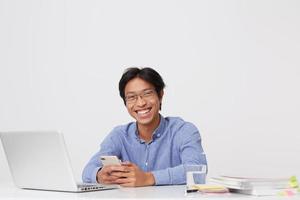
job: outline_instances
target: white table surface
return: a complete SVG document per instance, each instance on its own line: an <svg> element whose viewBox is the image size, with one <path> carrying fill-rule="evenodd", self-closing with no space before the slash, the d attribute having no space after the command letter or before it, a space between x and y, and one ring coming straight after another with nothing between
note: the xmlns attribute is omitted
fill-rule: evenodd
<svg viewBox="0 0 300 200"><path fill-rule="evenodd" d="M60 200L69 199L84 199L88 200L97 199L197 199L201 198L216 199L243 199L276 200L281 200L290 199L288 200L300 199L300 195L290 197L270 196L259 197L246 195L228 193L223 195L205 195L198 193L193 193L185 194L185 186L181 185L171 186L155 186L149 187L127 188L123 188L112 190L100 191L81 193L54 192L49 191L27 190L16 188L13 184L8 184L0 183L0 200L16 199L14 200L23 199L33 200L40 199L62 199Z"/></svg>

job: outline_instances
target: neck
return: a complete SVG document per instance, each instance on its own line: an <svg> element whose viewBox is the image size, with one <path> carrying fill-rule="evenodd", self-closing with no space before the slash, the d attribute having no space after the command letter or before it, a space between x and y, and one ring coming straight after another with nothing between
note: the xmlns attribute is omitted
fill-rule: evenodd
<svg viewBox="0 0 300 200"><path fill-rule="evenodd" d="M150 142L148 141L152 140L152 135L155 129L159 126L160 120L160 115L158 115L153 121L152 123L148 124L138 124L138 130L140 138L146 141L146 142Z"/></svg>

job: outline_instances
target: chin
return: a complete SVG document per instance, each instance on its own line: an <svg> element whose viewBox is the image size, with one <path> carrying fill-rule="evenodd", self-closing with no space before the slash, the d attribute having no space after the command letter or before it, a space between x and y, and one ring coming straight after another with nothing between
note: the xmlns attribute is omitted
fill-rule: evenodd
<svg viewBox="0 0 300 200"><path fill-rule="evenodd" d="M151 122L154 120L150 119L144 119L140 120L142 119L137 119L137 122L140 124L144 125L151 124Z"/></svg>
<svg viewBox="0 0 300 200"><path fill-rule="evenodd" d="M152 112L149 114L150 115L144 118L140 117L135 113L133 114L135 115L131 115L134 117L138 124L145 125L149 125L155 122L156 121L155 116L156 115Z"/></svg>

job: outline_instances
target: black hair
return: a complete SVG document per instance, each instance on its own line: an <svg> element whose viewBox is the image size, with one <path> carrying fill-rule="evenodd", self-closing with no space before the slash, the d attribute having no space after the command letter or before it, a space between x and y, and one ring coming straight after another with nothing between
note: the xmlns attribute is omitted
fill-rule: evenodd
<svg viewBox="0 0 300 200"><path fill-rule="evenodd" d="M161 91L164 89L165 85L165 84L162 78L158 72L153 69L148 67L144 68L130 67L132 68L127 68L124 72L119 82L119 93L124 102L125 106L126 105L125 96L125 88L128 82L133 79L137 77L143 79L143 80L148 82L154 86L157 94L161 99Z"/></svg>

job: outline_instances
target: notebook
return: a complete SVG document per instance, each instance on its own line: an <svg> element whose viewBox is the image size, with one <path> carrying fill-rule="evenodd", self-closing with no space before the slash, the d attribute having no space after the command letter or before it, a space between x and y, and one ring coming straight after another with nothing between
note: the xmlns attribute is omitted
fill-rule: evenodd
<svg viewBox="0 0 300 200"><path fill-rule="evenodd" d="M283 178L251 178L241 177L223 176L219 176L217 177L212 177L210 180L211 182L216 183L228 188L230 192L232 192L251 195L262 196L279 195L287 193L289 194L293 194L293 195L298 193L298 184L296 178L297 177Z"/></svg>
<svg viewBox="0 0 300 200"><path fill-rule="evenodd" d="M17 187L25 189L47 190L54 191L81 192L112 189L119 188L119 186L115 185L88 184L84 183L77 183L75 180L62 133L57 131L15 131L13 132L0 132L0 136L14 182Z"/></svg>

